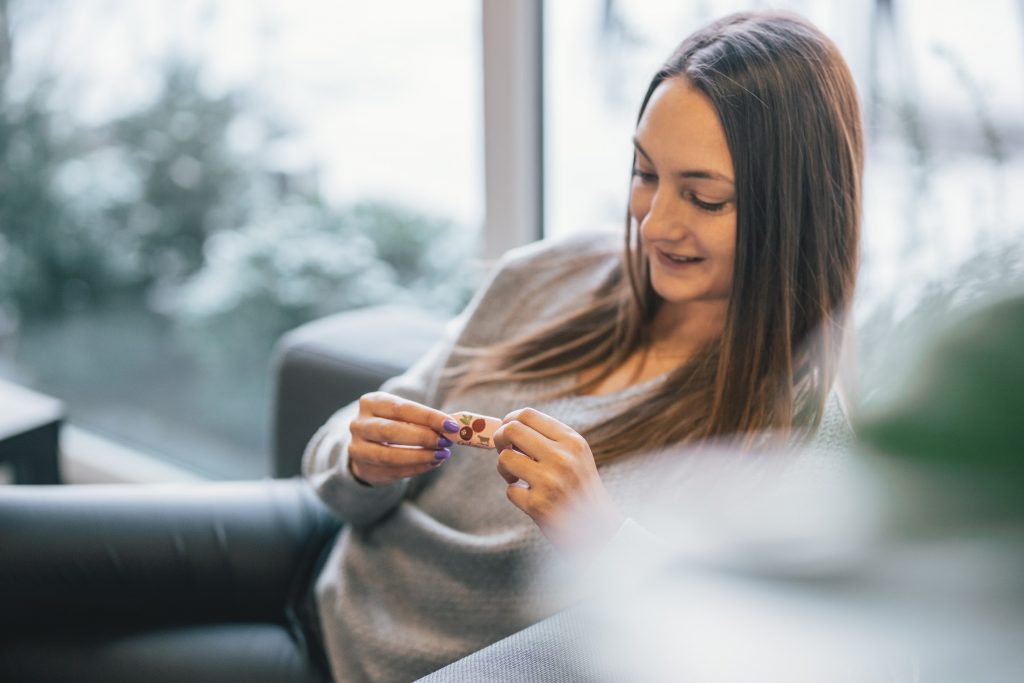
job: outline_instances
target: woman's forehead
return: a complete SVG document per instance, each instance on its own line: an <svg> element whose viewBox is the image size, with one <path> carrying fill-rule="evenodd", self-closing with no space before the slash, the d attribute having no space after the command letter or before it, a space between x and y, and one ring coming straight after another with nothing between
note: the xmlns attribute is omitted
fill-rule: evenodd
<svg viewBox="0 0 1024 683"><path fill-rule="evenodd" d="M672 166L697 167L714 171L729 178L733 178L733 166L725 133L715 109L709 98L682 78L665 79L655 90L637 126L636 139L640 147L657 163L663 162Z"/></svg>

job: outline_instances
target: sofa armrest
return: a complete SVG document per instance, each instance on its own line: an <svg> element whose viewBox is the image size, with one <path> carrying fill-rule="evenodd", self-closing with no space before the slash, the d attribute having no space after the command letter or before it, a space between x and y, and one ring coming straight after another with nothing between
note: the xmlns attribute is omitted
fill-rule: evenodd
<svg viewBox="0 0 1024 683"><path fill-rule="evenodd" d="M279 478L300 474L302 453L315 432L337 410L368 392L376 390L388 378L403 373L441 338L448 316L406 306L387 305L344 312L310 322L286 334L279 342L274 355L274 389L272 439L273 476Z"/></svg>
<svg viewBox="0 0 1024 683"><path fill-rule="evenodd" d="M0 487L0 642L6 633L56 632L125 625L261 620L280 622L291 604L302 597L319 558L341 526L304 481L261 481L151 485L41 486Z"/></svg>

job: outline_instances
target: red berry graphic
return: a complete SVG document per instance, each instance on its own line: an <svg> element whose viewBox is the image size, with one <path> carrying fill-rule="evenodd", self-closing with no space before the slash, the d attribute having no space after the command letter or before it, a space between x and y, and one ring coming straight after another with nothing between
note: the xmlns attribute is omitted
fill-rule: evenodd
<svg viewBox="0 0 1024 683"><path fill-rule="evenodd" d="M475 432L481 432L485 429L486 425L486 421L482 418L478 418L472 422L472 430Z"/></svg>
<svg viewBox="0 0 1024 683"><path fill-rule="evenodd" d="M468 441L472 439L473 433L472 429L469 427L463 427L459 433L460 438L465 441Z"/></svg>

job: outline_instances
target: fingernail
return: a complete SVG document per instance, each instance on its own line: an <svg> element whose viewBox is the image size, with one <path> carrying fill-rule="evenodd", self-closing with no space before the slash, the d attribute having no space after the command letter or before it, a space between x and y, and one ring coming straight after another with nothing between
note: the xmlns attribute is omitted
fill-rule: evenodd
<svg viewBox="0 0 1024 683"><path fill-rule="evenodd" d="M441 461L448 459L452 453L446 448L442 448L434 451L435 457L436 460Z"/></svg>
<svg viewBox="0 0 1024 683"><path fill-rule="evenodd" d="M446 419L443 424L444 431L449 432L455 433L459 431L460 427L454 420Z"/></svg>
<svg viewBox="0 0 1024 683"><path fill-rule="evenodd" d="M449 439L443 436L438 439L438 448L447 448L453 445L453 442Z"/></svg>

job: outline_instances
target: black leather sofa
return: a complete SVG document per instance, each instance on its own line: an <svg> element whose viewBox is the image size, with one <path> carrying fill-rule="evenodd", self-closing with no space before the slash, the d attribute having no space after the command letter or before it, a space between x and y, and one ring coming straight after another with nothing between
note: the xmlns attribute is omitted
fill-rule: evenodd
<svg viewBox="0 0 1024 683"><path fill-rule="evenodd" d="M317 566L341 526L298 476L304 444L332 412L405 369L437 340L447 320L418 310L388 306L347 312L312 322L287 334L278 345L273 367L276 383L273 417L273 480L181 485L132 485L0 487L0 681L145 681L149 683L192 681L315 681L327 679L322 656L315 644L305 642L303 624L315 623L309 590Z"/></svg>

